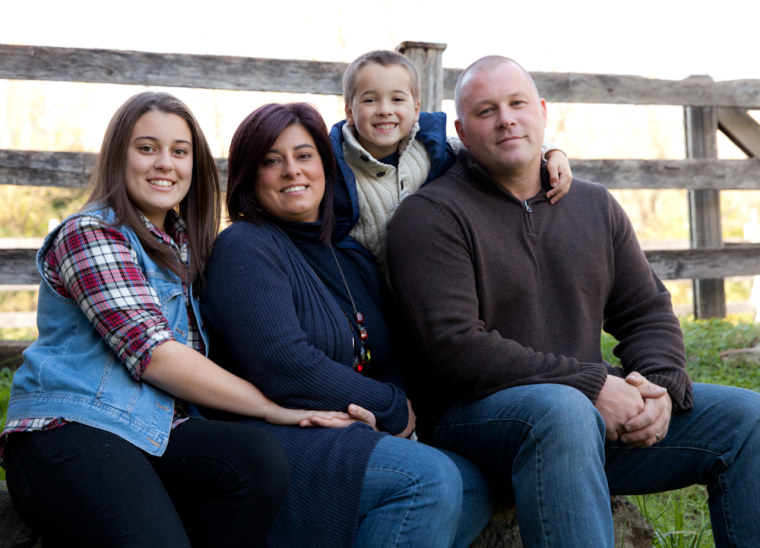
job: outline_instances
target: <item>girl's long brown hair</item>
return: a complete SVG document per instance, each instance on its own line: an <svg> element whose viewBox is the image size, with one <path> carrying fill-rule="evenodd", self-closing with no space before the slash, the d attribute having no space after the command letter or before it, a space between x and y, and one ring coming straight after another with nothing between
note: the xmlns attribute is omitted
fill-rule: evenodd
<svg viewBox="0 0 760 548"><path fill-rule="evenodd" d="M184 277L198 289L216 236L219 230L221 193L218 172L208 144L196 119L185 104L171 94L156 92L143 92L128 99L116 112L108 125L97 161L90 180L90 195L84 207L107 206L115 212L116 220L115 225L126 225L135 232L147 253L160 265ZM177 208L187 225L190 251L190 267L187 271L169 247L156 241L139 217L137 209L126 193L125 167L127 151L134 127L141 116L150 111L174 114L185 120L191 132L193 147L193 169L190 189Z"/></svg>

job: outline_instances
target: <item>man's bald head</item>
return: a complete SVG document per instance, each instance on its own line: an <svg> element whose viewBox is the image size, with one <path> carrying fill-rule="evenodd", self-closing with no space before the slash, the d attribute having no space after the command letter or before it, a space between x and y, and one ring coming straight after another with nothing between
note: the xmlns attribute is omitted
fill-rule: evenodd
<svg viewBox="0 0 760 548"><path fill-rule="evenodd" d="M519 63L508 57L496 55L491 55L480 58L463 70L457 81L455 89L455 107L458 118L462 118L464 109L462 103L464 92L472 78L481 72L491 70L503 64L512 64L520 68L527 78L535 92L535 97L540 97L536 84L531 76Z"/></svg>

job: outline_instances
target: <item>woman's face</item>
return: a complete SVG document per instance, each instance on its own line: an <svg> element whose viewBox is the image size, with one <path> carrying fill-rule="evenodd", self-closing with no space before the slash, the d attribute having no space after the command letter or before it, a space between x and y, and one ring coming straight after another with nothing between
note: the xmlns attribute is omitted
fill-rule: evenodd
<svg viewBox="0 0 760 548"><path fill-rule="evenodd" d="M186 195L191 185L193 168L193 150L192 135L188 124L179 115L155 111L151 111L142 115L135 124L127 149L125 169L126 190L129 198L156 227L164 229L166 213L177 205Z"/></svg>
<svg viewBox="0 0 760 548"><path fill-rule="evenodd" d="M303 126L294 123L283 130L264 157L258 169L257 180L255 187L255 194L260 204L274 216L282 220L298 222L316 222L319 218L319 207L325 191L325 175L322 161L313 139Z"/></svg>

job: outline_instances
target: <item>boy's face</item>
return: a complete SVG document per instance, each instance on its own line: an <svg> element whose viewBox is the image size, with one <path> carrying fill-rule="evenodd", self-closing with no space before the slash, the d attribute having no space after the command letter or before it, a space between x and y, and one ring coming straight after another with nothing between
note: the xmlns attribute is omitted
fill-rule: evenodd
<svg viewBox="0 0 760 548"><path fill-rule="evenodd" d="M413 125L419 118L420 101L414 97L407 68L400 65L383 66L376 63L368 63L357 72L356 92L350 103L345 106L347 123L355 126L359 142L375 159L381 159L397 151L400 141L409 134Z"/></svg>

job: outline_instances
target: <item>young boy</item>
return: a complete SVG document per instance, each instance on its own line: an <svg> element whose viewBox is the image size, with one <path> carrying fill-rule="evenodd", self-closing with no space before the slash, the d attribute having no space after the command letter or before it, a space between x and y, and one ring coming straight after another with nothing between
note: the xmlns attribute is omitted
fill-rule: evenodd
<svg viewBox="0 0 760 548"><path fill-rule="evenodd" d="M374 255L381 269L385 273L385 241L387 225L400 202L423 185L441 175L454 163L456 152L462 145L458 139L446 139L446 115L442 112L420 112L420 78L415 67L407 57L394 51L380 50L365 53L351 63L344 74L343 80L346 120L335 124L329 133L339 168L335 191L335 213L339 236L351 235ZM542 149L547 160L553 188L547 195L553 203L567 192L572 177L567 157L550 142L545 140Z"/></svg>

